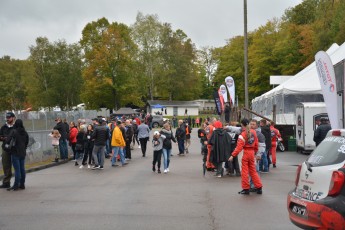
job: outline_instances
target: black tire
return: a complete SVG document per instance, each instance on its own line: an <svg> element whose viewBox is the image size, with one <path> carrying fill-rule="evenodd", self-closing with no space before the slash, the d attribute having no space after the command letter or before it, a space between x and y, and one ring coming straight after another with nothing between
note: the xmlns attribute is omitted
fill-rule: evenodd
<svg viewBox="0 0 345 230"><path fill-rule="evenodd" d="M280 152L284 152L285 151L285 147L282 142L278 142L278 149Z"/></svg>
<svg viewBox="0 0 345 230"><path fill-rule="evenodd" d="M159 127L159 123L155 122L152 124L153 129L154 128L158 128Z"/></svg>

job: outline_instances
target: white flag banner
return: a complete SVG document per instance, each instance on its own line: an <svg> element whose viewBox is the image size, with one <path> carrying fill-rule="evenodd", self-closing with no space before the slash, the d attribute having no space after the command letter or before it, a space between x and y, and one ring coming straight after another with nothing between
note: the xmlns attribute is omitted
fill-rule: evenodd
<svg viewBox="0 0 345 230"><path fill-rule="evenodd" d="M227 103L228 101L227 90L225 85L221 85L220 87L220 91L224 99L224 102Z"/></svg>
<svg viewBox="0 0 345 230"><path fill-rule="evenodd" d="M335 76L334 68L331 60L328 54L323 51L319 51L315 56L315 61L317 70L324 99L328 115L332 129L340 128L339 126L340 118L338 114L337 91Z"/></svg>
<svg viewBox="0 0 345 230"><path fill-rule="evenodd" d="M230 96L229 102L231 100L232 107L233 106L235 106L235 83L232 77L230 76L229 76L225 78L225 82L229 92Z"/></svg>

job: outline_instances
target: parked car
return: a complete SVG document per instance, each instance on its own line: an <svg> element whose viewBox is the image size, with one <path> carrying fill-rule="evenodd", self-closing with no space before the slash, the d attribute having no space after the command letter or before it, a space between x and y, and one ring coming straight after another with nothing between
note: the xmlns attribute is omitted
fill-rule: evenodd
<svg viewBox="0 0 345 230"><path fill-rule="evenodd" d="M152 115L152 127L155 128L162 127L165 122L169 120L169 119L164 118L162 115Z"/></svg>
<svg viewBox="0 0 345 230"><path fill-rule="evenodd" d="M344 185L345 177L345 129L340 130L333 130L329 131L326 137L316 149L311 154L305 162L298 166L295 183L296 187L288 193L287 204L290 220L296 225L304 229L345 229L345 189Z"/></svg>

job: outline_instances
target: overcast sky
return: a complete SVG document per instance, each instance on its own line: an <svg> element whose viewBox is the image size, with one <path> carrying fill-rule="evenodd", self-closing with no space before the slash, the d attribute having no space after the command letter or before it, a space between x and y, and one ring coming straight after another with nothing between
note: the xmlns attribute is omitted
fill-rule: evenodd
<svg viewBox="0 0 345 230"><path fill-rule="evenodd" d="M226 40L234 36L243 34L243 0L0 0L0 56L9 55L13 58L26 59L29 55L29 46L34 45L37 37L42 36L47 37L52 42L64 38L69 44L80 40L82 30L87 23L105 16L110 22L116 21L131 25L135 22L136 15L139 11L145 14L157 14L161 22L171 23L174 29L182 29L198 47L203 46L213 46L218 47L226 44ZM248 30L251 31L264 24L269 20L275 17L280 18L286 9L302 2L302 0L248 0Z"/></svg>

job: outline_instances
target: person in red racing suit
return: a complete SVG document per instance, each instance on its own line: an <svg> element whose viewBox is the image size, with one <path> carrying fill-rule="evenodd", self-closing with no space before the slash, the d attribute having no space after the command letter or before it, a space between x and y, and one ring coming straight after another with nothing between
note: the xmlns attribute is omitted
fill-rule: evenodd
<svg viewBox="0 0 345 230"><path fill-rule="evenodd" d="M276 168L276 154L277 144L278 138L281 138L281 134L280 134L279 130L274 127L275 123L272 121L270 126L271 136L271 150L272 160L273 168Z"/></svg>
<svg viewBox="0 0 345 230"><path fill-rule="evenodd" d="M229 161L232 161L234 157L238 155L243 149L244 151L242 161L242 171L241 175L242 191L238 194L249 195L250 184L249 179L249 174L252 179L257 192L257 194L262 194L262 184L259 176L256 171L255 164L255 154L258 150L258 139L256 135L256 131L249 128L248 124L250 120L244 119L241 121L241 125L244 130L238 138L237 145L235 149L230 156Z"/></svg>

